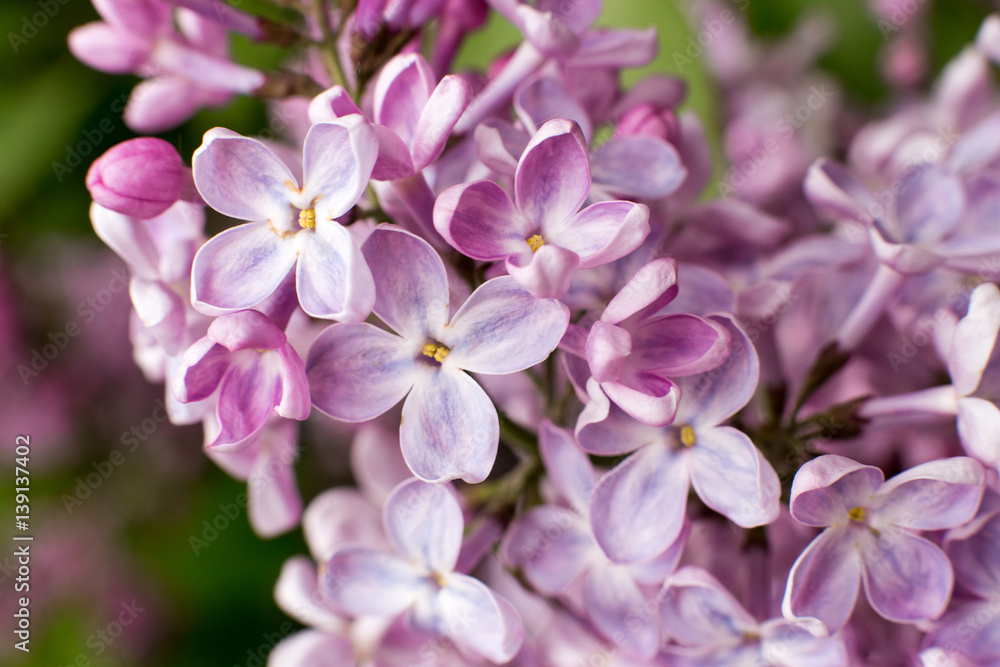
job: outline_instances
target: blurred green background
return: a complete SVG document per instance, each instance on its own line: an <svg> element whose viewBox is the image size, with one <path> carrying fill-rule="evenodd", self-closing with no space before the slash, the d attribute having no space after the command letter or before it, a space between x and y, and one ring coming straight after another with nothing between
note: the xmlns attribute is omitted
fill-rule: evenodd
<svg viewBox="0 0 1000 667"><path fill-rule="evenodd" d="M12 470L14 434L32 434L33 626L30 656L12 650L11 632L5 628L0 664L52 666L68 665L262 665L268 648L296 628L272 603L272 588L284 558L306 551L299 531L271 541L254 537L242 512L196 555L190 543L246 489L203 459L200 428L157 424L153 433L79 504L68 502L82 479L104 469L112 450L123 450L122 435L156 413L161 387L149 385L133 366L127 340L127 297L122 296L39 377L23 383L16 369L79 312L76 308L122 264L94 238L87 215L90 200L83 183L88 164L108 147L133 136L121 121L120 108L137 79L94 72L75 60L66 49L66 34L75 26L99 18L88 0L5 0L0 5L0 267L4 363L3 471ZM874 64L884 39L863 0L750 0L745 15L757 37L770 41L786 33L803 14L822 10L836 21L837 38L819 65L839 80L856 110L870 113L891 97ZM657 26L662 50L655 63L624 76L629 85L648 72L675 72L672 52L683 49L692 33L686 4L678 0L607 0L602 24L637 27ZM934 72L970 40L990 6L974 0L933 2L924 26ZM251 136L268 126L263 103L242 98L223 110L204 110L183 127L160 135L189 156L207 129L220 125ZM329 430L307 432L298 471L305 501L343 478L342 452ZM685 71L691 88L687 106L701 114L718 154L720 103L701 59ZM497 16L473 38L458 59L462 67L484 66L488 58L517 43L518 33ZM13 514L13 481L7 472L0 486L0 598L13 603L8 517ZM235 37L232 48L239 61L268 68L279 63L281 52ZM115 620L131 601L144 610L114 638ZM12 625L5 601L3 628ZM251 9L261 4L247 0L239 6ZM44 22L35 17L49 6Z"/></svg>

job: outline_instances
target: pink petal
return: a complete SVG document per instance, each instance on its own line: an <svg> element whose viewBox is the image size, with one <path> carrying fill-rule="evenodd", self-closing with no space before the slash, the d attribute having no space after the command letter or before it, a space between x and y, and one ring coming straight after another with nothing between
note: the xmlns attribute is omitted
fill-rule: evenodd
<svg viewBox="0 0 1000 667"><path fill-rule="evenodd" d="M453 128L473 97L472 88L462 75L449 75L444 77L434 90L420 114L416 126L411 149L415 169L419 171L434 162L441 153Z"/></svg>
<svg viewBox="0 0 1000 667"><path fill-rule="evenodd" d="M400 431L401 448L407 464L416 476L426 481L437 483L459 478L471 483L481 482L488 476L496 457L499 438L499 424L495 408L487 395L472 378L463 372L446 365L428 372L416 384L404 403Z"/></svg>
<svg viewBox="0 0 1000 667"><path fill-rule="evenodd" d="M345 547L332 556L321 578L322 589L334 608L348 615L393 616L409 608L426 589L428 582L414 570L411 564L397 557L363 547Z"/></svg>
<svg viewBox="0 0 1000 667"><path fill-rule="evenodd" d="M278 350L287 344L286 335L264 315L256 310L245 310L220 317L214 320L208 329L207 336L211 339L231 352L243 350Z"/></svg>
<svg viewBox="0 0 1000 667"><path fill-rule="evenodd" d="M553 119L565 119L577 123L588 142L593 132L592 124L588 113L566 89L560 81L548 76L540 76L523 85L515 94L514 105L517 115L531 135L546 122Z"/></svg>
<svg viewBox="0 0 1000 667"><path fill-rule="evenodd" d="M566 329L569 317L568 309L558 301L534 298L509 277L500 277L489 280L478 288L455 314L440 340L451 348L445 363L471 372L498 375L513 373L528 368L545 360L557 346Z"/></svg>
<svg viewBox="0 0 1000 667"><path fill-rule="evenodd" d="M683 526L689 482L687 465L684 457L668 449L663 445L655 444L646 446L629 457L600 479L591 496L590 507L591 525L597 542L612 561L623 563L633 563L653 557L664 551L675 541Z"/></svg>
<svg viewBox="0 0 1000 667"><path fill-rule="evenodd" d="M632 338L633 354L629 360L630 367L659 375L675 377L701 373L719 366L731 354L731 339L728 329L712 320L684 314L677 314L657 317L647 321L634 330Z"/></svg>
<svg viewBox="0 0 1000 667"><path fill-rule="evenodd" d="M563 224L559 218L552 218L544 228L543 236L546 241L573 251L580 256L580 268L590 268L602 265L623 257L640 246L649 234L649 209L644 205L621 201L611 201L594 204L574 215Z"/></svg>
<svg viewBox="0 0 1000 667"><path fill-rule="evenodd" d="M351 641L345 636L312 630L303 630L285 638L276 645L268 655L267 667L325 667L334 663L340 667L356 667L357 663Z"/></svg>
<svg viewBox="0 0 1000 667"><path fill-rule="evenodd" d="M302 502L295 476L294 465L298 451L298 427L296 423L287 419L275 419L267 424L258 441L261 445L261 453L256 459L248 480L248 518L255 533L261 537L268 538L282 534L296 527L302 514Z"/></svg>
<svg viewBox="0 0 1000 667"><path fill-rule="evenodd" d="M363 116L355 114L330 122L314 124L310 129L305 139L303 156L304 170L304 182L301 198L315 208L317 228L324 222L341 217L355 205L367 186L378 154L379 142L374 130Z"/></svg>
<svg viewBox="0 0 1000 667"><path fill-rule="evenodd" d="M681 397L680 392L676 385L668 379L648 373L635 373L626 376L617 381L601 383L601 388L614 403L631 417L649 426L666 426L674 422Z"/></svg>
<svg viewBox="0 0 1000 667"><path fill-rule="evenodd" d="M827 526L843 522L849 510L855 507L868 505L876 491L882 486L884 474L877 468L860 464L844 457L833 455L824 455L805 463L798 471L793 481L789 505L792 516L801 523L813 526Z"/></svg>
<svg viewBox="0 0 1000 667"><path fill-rule="evenodd" d="M463 575L453 574L438 595L438 607L443 625L442 631L460 648L484 657L496 663L504 663L512 659L520 649L523 641L524 629L519 615L510 603L494 593L478 580Z"/></svg>
<svg viewBox="0 0 1000 667"><path fill-rule="evenodd" d="M687 173L675 148L665 140L649 136L631 136L611 139L594 150L591 155L591 176L594 184L613 196L631 199L660 199L671 195L685 180Z"/></svg>
<svg viewBox="0 0 1000 667"><path fill-rule="evenodd" d="M212 238L200 249L195 257L192 270L192 300L196 305L207 306L217 314L250 308L262 301L275 291L295 265L297 258L295 238L281 238L265 223L250 223L231 228Z"/></svg>
<svg viewBox="0 0 1000 667"><path fill-rule="evenodd" d="M490 181L480 181L474 183L454 186L442 193L436 200L433 215L435 229L454 247L468 257L481 260L497 260L529 250L526 240L532 234L532 226L517 210L504 190L498 185Z"/></svg>
<svg viewBox="0 0 1000 667"><path fill-rule="evenodd" d="M842 628L853 612L857 596L861 574L861 560L856 550L850 529L844 528L830 528L821 533L802 553L795 562L789 575L782 608L784 616L789 619L800 618L816 618L824 624L831 634Z"/></svg>
<svg viewBox="0 0 1000 667"><path fill-rule="evenodd" d="M367 421L383 413L403 399L412 387L420 370L415 359L419 352L397 337L367 323L334 325L325 330L315 341L310 351L306 366L313 403L320 410L338 419L351 422Z"/></svg>
<svg viewBox="0 0 1000 667"><path fill-rule="evenodd" d="M330 559L337 550L347 546L363 546L373 548L388 547L381 521L381 513L354 489L345 487L338 487L327 490L315 497L306 508L302 517L303 533L311 554L316 561L322 563Z"/></svg>
<svg viewBox="0 0 1000 667"><path fill-rule="evenodd" d="M581 262L579 256L574 252L555 245L545 244L529 256L520 255L509 257L506 263L507 272L533 296L539 299L557 299L565 296L569 289L572 277Z"/></svg>
<svg viewBox="0 0 1000 667"><path fill-rule="evenodd" d="M591 569L584 584L583 599L587 617L605 637L615 642L629 655L650 659L658 652L660 645L659 621L653 605L655 596L645 594L632 577L627 567L608 564Z"/></svg>
<svg viewBox="0 0 1000 667"><path fill-rule="evenodd" d="M597 548L586 521L572 511L552 506L542 506L534 508L514 522L505 535L501 552L505 561L511 566L519 568L533 588L544 595L556 595L565 591L570 585L588 566L588 560Z"/></svg>
<svg viewBox="0 0 1000 667"><path fill-rule="evenodd" d="M974 460L966 457L954 457L927 462L913 467L895 476L886 482L877 494L882 501L877 510L878 522L883 521L914 530L941 530L958 526L972 519L979 507L983 494L985 476L982 466Z"/></svg>
<svg viewBox="0 0 1000 667"><path fill-rule="evenodd" d="M980 398L966 397L958 401L957 429L965 451L988 465L997 466L1000 462L1000 409L992 402Z"/></svg>
<svg viewBox="0 0 1000 667"><path fill-rule="evenodd" d="M541 227L544 236L549 225L560 225L576 213L587 197L590 187L589 161L585 140L578 126L571 121L557 119L546 122L530 141L519 163L515 176L515 201L518 208L529 221Z"/></svg>
<svg viewBox="0 0 1000 667"><path fill-rule="evenodd" d="M730 643L743 632L757 631L757 622L719 581L707 571L699 567L688 565L679 569L664 582L663 596L660 608L660 613L666 629L677 642L686 646L717 646Z"/></svg>
<svg viewBox="0 0 1000 667"><path fill-rule="evenodd" d="M400 54L393 58L382 68L374 88L374 122L387 126L399 136L407 146L412 146L419 118L435 86L435 78L432 70L422 56L416 53Z"/></svg>
<svg viewBox="0 0 1000 667"><path fill-rule="evenodd" d="M546 418L539 426L539 448L541 457L550 480L567 502L580 513L585 513L590 496L596 482L596 474L589 459L577 443L571 431L557 427Z"/></svg>
<svg viewBox="0 0 1000 667"><path fill-rule="evenodd" d="M948 370L957 393L961 396L966 396L974 392L992 353L1000 327L1000 291L994 283L984 283L976 288L971 295L967 314L956 324L948 359Z"/></svg>
<svg viewBox="0 0 1000 667"><path fill-rule="evenodd" d="M646 314L651 315L674 299L677 294L677 262L671 258L660 258L643 265L608 304L601 316L601 321L616 324L638 313L642 313L641 318Z"/></svg>
<svg viewBox="0 0 1000 667"><path fill-rule="evenodd" d="M461 547L464 525L462 510L452 491L447 486L429 484L419 480L411 479L401 483L388 497L384 510L384 521L388 537L405 558L438 573L444 573L453 571Z"/></svg>
<svg viewBox="0 0 1000 667"><path fill-rule="evenodd" d="M869 543L861 546L861 555L864 562L863 579L866 594L874 610L882 616L895 622L913 622L935 618L943 613L951 597L953 582L953 573L947 557L937 546L925 539L903 530L883 531L876 541L873 535Z"/></svg>
<svg viewBox="0 0 1000 667"><path fill-rule="evenodd" d="M136 277L152 280L159 278L159 252L145 224L137 219L108 209L95 202L90 207L90 216L94 230L100 239L106 243L116 254L129 264L130 269Z"/></svg>
<svg viewBox="0 0 1000 667"><path fill-rule="evenodd" d="M309 316L348 322L357 322L366 318L375 305L376 293L373 278L362 252L348 230L335 221L330 220L317 223L315 231L303 231L296 271L296 288L302 308Z"/></svg>
<svg viewBox="0 0 1000 667"><path fill-rule="evenodd" d="M308 557L299 555L289 558L283 565L275 586L274 596L278 607L288 615L304 625L316 627L331 631L341 628L345 621L321 603L316 567Z"/></svg>

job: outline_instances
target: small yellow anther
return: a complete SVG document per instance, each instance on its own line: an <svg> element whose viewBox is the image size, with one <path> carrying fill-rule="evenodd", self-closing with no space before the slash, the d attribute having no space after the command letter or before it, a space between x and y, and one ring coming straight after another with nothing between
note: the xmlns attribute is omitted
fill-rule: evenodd
<svg viewBox="0 0 1000 667"><path fill-rule="evenodd" d="M689 425L685 425L681 427L680 436L681 443L687 448L694 446L696 442L696 436L693 428Z"/></svg>
<svg viewBox="0 0 1000 667"><path fill-rule="evenodd" d="M858 506L849 510L848 515L850 520L854 522L862 522L865 520L866 512L863 507Z"/></svg>
<svg viewBox="0 0 1000 667"><path fill-rule="evenodd" d="M443 587L447 585L447 582L444 576L440 573L436 571L432 571L431 576L440 587Z"/></svg>
<svg viewBox="0 0 1000 667"><path fill-rule="evenodd" d="M308 228L311 229L316 227L316 215L314 209L310 208L310 209L301 210L299 214L298 221L300 227L304 229Z"/></svg>
<svg viewBox="0 0 1000 667"><path fill-rule="evenodd" d="M423 355L431 358L440 363L444 360L450 351L450 348L440 343L428 343L423 346L422 351L421 351Z"/></svg>
<svg viewBox="0 0 1000 667"><path fill-rule="evenodd" d="M526 239L526 241L534 254L539 249L543 244L544 246L544 241L541 235L536 234Z"/></svg>

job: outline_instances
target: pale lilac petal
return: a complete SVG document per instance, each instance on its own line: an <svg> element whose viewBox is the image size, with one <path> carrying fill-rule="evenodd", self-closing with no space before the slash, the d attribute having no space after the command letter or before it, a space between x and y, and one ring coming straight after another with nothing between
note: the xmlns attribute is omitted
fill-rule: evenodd
<svg viewBox="0 0 1000 667"><path fill-rule="evenodd" d="M959 436L966 452L983 462L993 466L1000 464L1000 410L993 402L973 397L965 397L958 401L957 427Z"/></svg>
<svg viewBox="0 0 1000 667"><path fill-rule="evenodd" d="M134 276L150 280L159 279L159 252L145 224L138 219L113 211L93 202L90 208L90 217L97 236L103 241L122 259L127 262Z"/></svg>
<svg viewBox="0 0 1000 667"><path fill-rule="evenodd" d="M666 426L674 422L681 397L678 387L670 380L657 375L645 373L638 373L625 376L618 381L601 383L601 388L616 405L633 418L649 426Z"/></svg>
<svg viewBox="0 0 1000 667"><path fill-rule="evenodd" d="M233 363L220 384L217 411L222 430L212 446L227 445L234 446L259 433L264 427L280 399L280 363L276 352L268 351L258 355L254 352L245 351L241 353L260 357L251 362Z"/></svg>
<svg viewBox="0 0 1000 667"><path fill-rule="evenodd" d="M928 660L923 663L926 667L998 667L1000 663L1000 616L997 612L997 603L995 598L990 600L978 600L966 602L948 612L934 627L927 637L926 644L942 647L941 652L948 656L944 659Z"/></svg>
<svg viewBox="0 0 1000 667"><path fill-rule="evenodd" d="M678 379L682 400L678 409L677 420L695 427L720 425L745 406L753 396L758 386L759 372L759 360L756 350L746 334L733 317L726 315L718 315L707 319L724 327L729 333L733 350L721 365L704 373Z"/></svg>
<svg viewBox="0 0 1000 667"><path fill-rule="evenodd" d="M186 305L177 293L158 280L144 280L134 277L129 283L129 294L137 315L147 329L164 348L168 354L176 354L180 353L186 330Z"/></svg>
<svg viewBox="0 0 1000 667"><path fill-rule="evenodd" d="M957 393L961 396L966 396L975 391L992 353L1000 327L1000 291L994 283L983 283L971 293L968 311L955 327L948 359L948 370Z"/></svg>
<svg viewBox="0 0 1000 667"><path fill-rule="evenodd" d="M279 608L287 614L303 625L321 628L331 631L344 626L344 621L324 605L320 596L316 566L308 557L299 555L289 558L283 565L275 586L274 597Z"/></svg>
<svg viewBox="0 0 1000 667"><path fill-rule="evenodd" d="M621 376L626 363L632 353L632 337L628 331L615 325L599 321L593 324L588 335L585 349L587 362L594 379L601 383L617 381Z"/></svg>
<svg viewBox="0 0 1000 667"><path fill-rule="evenodd" d="M296 288L302 309L312 317L350 322L362 321L371 312L376 300L376 288L365 258L348 230L335 221L318 222L314 232L303 232L298 263L296 269Z"/></svg>
<svg viewBox="0 0 1000 667"><path fill-rule="evenodd" d="M729 330L712 320L684 314L662 316L648 320L633 331L632 344L634 352L629 361L631 367L660 375L675 377L697 374L718 367L731 353L731 340Z"/></svg>
<svg viewBox="0 0 1000 667"><path fill-rule="evenodd" d="M514 107L518 117L531 135L546 122L555 119L565 119L576 122L579 126L585 139L589 141L593 131L589 114L566 89L559 80L546 76L542 76L534 79L521 87L514 96Z"/></svg>
<svg viewBox="0 0 1000 667"><path fill-rule="evenodd" d="M334 325L325 330L315 341L310 351L306 366L313 403L320 410L338 419L353 422L367 421L383 413L404 398L414 384L419 372L416 360L419 351L409 346L400 338L367 323Z"/></svg>
<svg viewBox="0 0 1000 667"><path fill-rule="evenodd" d="M696 431L696 444L690 450L690 474L692 486L705 504L742 527L751 527L770 523L778 517L781 488L777 475L771 465L746 435L732 427L722 426Z"/></svg>
<svg viewBox="0 0 1000 667"><path fill-rule="evenodd" d="M470 483L477 483L484 480L492 468L497 452L499 437L499 424L496 411L488 396L472 378L460 370L443 365L439 370L427 372L416 384L404 403L400 430L401 448L407 464L416 476L426 481L435 483L460 478Z"/></svg>
<svg viewBox="0 0 1000 667"><path fill-rule="evenodd" d="M806 196L815 207L864 224L870 223L873 219L886 216L885 208L846 168L822 157L810 167L803 186Z"/></svg>
<svg viewBox="0 0 1000 667"><path fill-rule="evenodd" d="M400 335L409 338L421 338L435 332L448 321L449 299L448 279L442 260L427 242L406 231L391 227L378 227L368 238L363 247L364 258L372 269L377 297L374 313Z"/></svg>
<svg viewBox="0 0 1000 667"><path fill-rule="evenodd" d="M590 508L591 524L596 539L609 558L615 562L630 563L648 559L664 551L675 541L683 526L689 482L686 458L662 445L655 444L644 447L629 457L600 479L591 496Z"/></svg>
<svg viewBox="0 0 1000 667"><path fill-rule="evenodd" d="M717 646L730 643L745 632L757 630L757 622L719 581L707 571L699 567L688 565L679 569L664 582L663 596L660 607L660 613L666 629L677 642L686 646Z"/></svg>
<svg viewBox="0 0 1000 667"><path fill-rule="evenodd" d="M782 608L784 616L789 619L802 618L816 618L824 624L831 634L843 627L853 611L857 597L862 570L860 557L857 552L849 528L830 528L813 540L797 559L789 575Z"/></svg>
<svg viewBox="0 0 1000 667"><path fill-rule="evenodd" d="M606 638L616 642L628 654L647 659L652 658L660 648L659 623L652 606L654 595L645 595L632 577L626 566L605 565L592 568L588 574L584 584L583 599L588 618Z"/></svg>
<svg viewBox="0 0 1000 667"><path fill-rule="evenodd" d="M951 533L945 541L945 549L955 570L956 578L964 588L985 599L995 598L1000 591L1000 568L996 567L1000 560L1000 513L994 512L992 516L986 521L970 536L960 535L959 539L951 539Z"/></svg>
<svg viewBox="0 0 1000 667"><path fill-rule="evenodd" d="M526 40L539 52L543 55L551 57L565 56L576 51L579 46L579 36L552 12L540 11L530 5L518 2L514 5L512 22L519 27Z"/></svg>
<svg viewBox="0 0 1000 667"><path fill-rule="evenodd" d="M497 663L504 663L512 659L518 652L523 641L524 629L519 615L509 603L495 594L477 579L453 573L439 593L437 602L442 626L440 630L461 648Z"/></svg>
<svg viewBox="0 0 1000 667"><path fill-rule="evenodd" d="M308 114L310 122L314 124L331 121L344 116L362 113L344 87L339 85L335 85L312 99L308 107Z"/></svg>
<svg viewBox="0 0 1000 667"><path fill-rule="evenodd" d="M435 229L454 247L467 256L481 260L497 260L529 250L526 240L532 233L532 226L516 208L504 190L498 185L490 181L480 181L474 183L454 186L442 193L436 200L433 215Z"/></svg>
<svg viewBox="0 0 1000 667"><path fill-rule="evenodd" d="M275 350L284 347L287 343L286 335L263 314L254 310L245 310L214 319L208 329L207 336L211 339L231 352L246 350Z"/></svg>
<svg viewBox="0 0 1000 667"><path fill-rule="evenodd" d="M866 594L874 610L884 617L895 622L912 622L935 618L943 613L951 596L953 577L950 561L941 549L926 539L902 530L882 531L878 538L871 536L870 542L861 546L861 555L864 562L863 579Z"/></svg>
<svg viewBox="0 0 1000 667"><path fill-rule="evenodd" d="M605 456L614 456L632 452L648 442L656 439L660 434L659 430L641 423L632 418L611 401L597 381L589 377L586 381L586 393L588 400L578 418L575 428L575 433L582 448L589 453Z"/></svg>
<svg viewBox="0 0 1000 667"><path fill-rule="evenodd" d="M286 345L277 351L281 359L281 376L282 392L278 403L275 408L276 414L291 420L306 420L310 414L311 402L308 380L302 360L290 345Z"/></svg>
<svg viewBox="0 0 1000 667"><path fill-rule="evenodd" d="M160 133L183 123L207 103L198 93L195 84L183 77L172 75L162 75L140 81L133 89L123 114L126 125L135 132L145 134ZM221 96L224 103L228 96ZM213 99L212 104L220 103Z"/></svg>
<svg viewBox="0 0 1000 667"><path fill-rule="evenodd" d="M257 440L261 446L261 453L257 457L248 479L248 519L255 533L261 537L268 538L282 534L296 527L302 514L302 501L295 476L294 465L298 450L298 424L286 418L269 422Z"/></svg>
<svg viewBox="0 0 1000 667"><path fill-rule="evenodd" d="M363 546L372 548L389 547L384 535L380 512L353 488L337 487L323 492L312 500L306 508L302 517L303 533L311 554L317 562L326 562L339 549L346 546Z"/></svg>
<svg viewBox="0 0 1000 667"><path fill-rule="evenodd" d="M528 144L529 138L522 130L505 121L496 119L486 121L478 125L473 133L479 158L487 167L500 174L513 177L520 157Z"/></svg>
<svg viewBox="0 0 1000 667"><path fill-rule="evenodd" d="M640 319L646 314L652 314L672 301L678 293L677 282L677 262L671 258L661 258L652 261L641 267L619 292L610 301L601 316L601 321L616 324L638 313Z"/></svg>
<svg viewBox="0 0 1000 667"><path fill-rule="evenodd" d="M91 22L73 29L68 36L68 45L70 50L80 61L97 70L114 74L128 74L140 67L149 59L153 46L152 41L141 36L136 36L103 22Z"/></svg>
<svg viewBox="0 0 1000 667"><path fill-rule="evenodd" d="M409 148L392 130L385 126L376 124L373 127L378 140L378 157L372 171L373 180L387 181L405 178L414 174L415 170Z"/></svg>
<svg viewBox="0 0 1000 667"><path fill-rule="evenodd" d="M916 530L941 530L958 526L970 520L976 513L983 495L985 476L982 466L974 460L966 457L953 457L928 462L911 468L893 477L884 484L877 494L883 500L877 509L878 523L885 522Z"/></svg>
<svg viewBox="0 0 1000 667"><path fill-rule="evenodd" d="M313 630L303 630L285 638L276 645L268 655L267 667L327 667L332 664L341 667L357 667L352 641L346 636Z"/></svg>
<svg viewBox="0 0 1000 667"><path fill-rule="evenodd" d="M659 199L671 195L683 182L687 173L675 148L663 139L649 136L630 136L611 139L594 150L591 155L591 176L594 184L613 196L626 198Z"/></svg>
<svg viewBox="0 0 1000 667"><path fill-rule="evenodd" d="M462 75L448 75L443 78L434 90L420 114L417 122L411 147L414 166L418 171L433 163L441 153L453 128L473 97L473 89Z"/></svg>
<svg viewBox="0 0 1000 667"><path fill-rule="evenodd" d="M407 146L412 146L417 124L422 110L427 103L435 84L435 78L432 70L422 56L417 53L400 54L393 58L383 67L375 84L374 95L374 121L390 128L400 137Z"/></svg>
<svg viewBox="0 0 1000 667"><path fill-rule="evenodd" d="M363 547L345 547L332 556L321 577L322 589L335 609L352 616L364 615L393 616L411 607L428 585L424 577L420 576L411 564L395 556Z"/></svg>
<svg viewBox="0 0 1000 667"><path fill-rule="evenodd" d="M530 141L519 163L515 176L515 201L519 210L533 223L541 226L544 237L548 225L558 225L567 220L577 212L589 193L590 183L589 160L584 139L579 127L571 121L558 119L546 122Z"/></svg>
<svg viewBox="0 0 1000 667"><path fill-rule="evenodd" d="M622 201L608 201L591 205L570 218L563 225L559 218L553 218L545 227L543 236L546 241L573 251L580 256L580 269L602 265L623 257L640 246L649 234L649 209L645 205Z"/></svg>
<svg viewBox="0 0 1000 667"><path fill-rule="evenodd" d="M656 29L651 27L645 30L613 29L606 30L594 29L590 30L584 35L579 49L571 61L574 67L640 67L650 63L657 54L658 46L658 35Z"/></svg>
<svg viewBox="0 0 1000 667"><path fill-rule="evenodd" d="M451 348L445 363L471 372L498 375L516 372L530 367L545 360L558 344L568 324L569 310L556 300L534 298L509 277L499 277L486 282L475 291L457 312L443 334L441 342Z"/></svg>
<svg viewBox="0 0 1000 667"><path fill-rule="evenodd" d="M374 130L363 116L356 114L332 122L315 124L310 129L306 137L303 150L304 180L302 191L303 202L314 208L318 228L324 223L340 217L354 206L367 186L377 157L379 142Z"/></svg>
<svg viewBox="0 0 1000 667"><path fill-rule="evenodd" d="M811 623L791 623L781 619L773 619L762 624L760 631L762 637L760 652L764 659L777 666L786 667L798 667L803 664L812 667L843 667L849 664L847 652L843 639L839 636L827 637Z"/></svg>
<svg viewBox="0 0 1000 667"><path fill-rule="evenodd" d="M596 475L590 460L576 442L572 431L557 427L546 418L539 426L539 448L541 457L550 480L567 502L578 512L585 512L592 491L596 482Z"/></svg>
<svg viewBox="0 0 1000 667"><path fill-rule="evenodd" d="M199 192L209 206L226 215L238 219L259 222L269 221L276 229L291 229L293 215L298 215L290 206L298 192L298 185L292 172L274 153L258 140L245 137L224 128L215 128L206 132L202 145L196 150L192 159L194 179Z"/></svg>
<svg viewBox="0 0 1000 667"><path fill-rule="evenodd" d="M443 485L429 484L420 480L410 479L397 486L387 500L384 510L384 519L387 535L401 554L408 560L439 573L451 572L454 568L462 543L464 524L461 507L450 489Z"/></svg>
<svg viewBox="0 0 1000 667"><path fill-rule="evenodd" d="M507 259L506 266L508 273L536 299L557 299L565 296L569 289L573 275L580 263L580 257L574 252L554 245L544 244L534 254L511 257Z"/></svg>
<svg viewBox="0 0 1000 667"><path fill-rule="evenodd" d="M230 311L250 308L272 295L296 264L297 256L295 238L280 238L266 223L250 223L231 228L212 238L200 249L195 257L192 270L192 300L197 304L206 305L221 311Z"/></svg>
<svg viewBox="0 0 1000 667"><path fill-rule="evenodd" d="M861 464L841 456L825 455L807 462L798 470L793 481L789 505L792 516L801 523L813 526L827 526L842 522L850 509L860 506L867 506L884 481L884 474L877 468Z"/></svg>
<svg viewBox="0 0 1000 667"><path fill-rule="evenodd" d="M1000 113L992 113L972 127L965 131L955 143L947 156L947 167L956 172L969 172L986 168L1000 158Z"/></svg>
<svg viewBox="0 0 1000 667"><path fill-rule="evenodd" d="M940 240L954 230L964 211L965 199L963 186L958 177L935 165L924 165L908 176L896 199L896 213L905 235L905 240L916 243L932 243Z"/></svg>
<svg viewBox="0 0 1000 667"><path fill-rule="evenodd" d="M350 455L351 469L359 489L370 501L381 507L389 494L399 483L412 476L410 471L402 457L399 442L399 430L394 423L390 429L388 424L381 421L372 421L359 426L353 439Z"/></svg>
<svg viewBox="0 0 1000 667"><path fill-rule="evenodd" d="M230 355L224 347L206 337L197 341L188 348L183 355L172 383L173 393L180 402L186 403L204 400L214 393L230 365Z"/></svg>
<svg viewBox="0 0 1000 667"><path fill-rule="evenodd" d="M509 564L520 569L524 576L534 589L544 595L556 595L564 592L589 564L588 560L597 548L586 521L570 510L552 506L543 506L534 508L514 522L505 535L501 552L505 561Z"/></svg>

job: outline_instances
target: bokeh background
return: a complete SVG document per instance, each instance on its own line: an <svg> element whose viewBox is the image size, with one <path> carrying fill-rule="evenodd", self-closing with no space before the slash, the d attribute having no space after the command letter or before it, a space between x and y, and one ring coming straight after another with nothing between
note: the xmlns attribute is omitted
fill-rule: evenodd
<svg viewBox="0 0 1000 667"><path fill-rule="evenodd" d="M54 665L263 666L269 648L299 627L275 608L271 591L284 558L306 550L299 531L267 541L253 535L239 501L245 485L226 476L202 455L200 428L166 424L160 404L163 388L146 382L132 360L127 328L129 306L123 264L95 238L90 225L84 177L91 161L114 144L133 136L121 120L122 107L136 78L102 75L77 62L67 51L66 36L73 27L99 18L88 0L3 0L0 4L0 394L0 596L2 611L0 665ZM843 94L837 109L844 127L886 105L895 92L884 76L887 39L872 10L879 3L862 0L740 0L732 10L763 46L784 37L807 16L821 16L831 31L817 66L835 80ZM717 156L716 175L726 171L722 137L723 107L705 58L677 59L704 27L684 0L607 0L601 24L659 29L662 51L654 64L624 75L628 85L650 72L682 72L691 87L685 106L701 114ZM912 82L912 93L929 87L935 73L971 39L981 21L994 7L977 0L912 0L915 24L907 27L927 45L927 71ZM34 536L31 584L31 654L13 650L14 560L14 443L19 433L31 436L31 531ZM347 483L345 434L314 417L305 431L297 471L305 501L332 485ZM161 135L189 158L206 130L221 125L250 136L273 127L262 102L242 98L223 110L204 110L182 127ZM497 16L463 49L459 65L478 68L517 42L518 33ZM283 53L236 37L231 45L238 61L262 67L276 67ZM40 370L31 361L48 344L59 350ZM239 7L281 19L262 2L244 0Z"/></svg>

